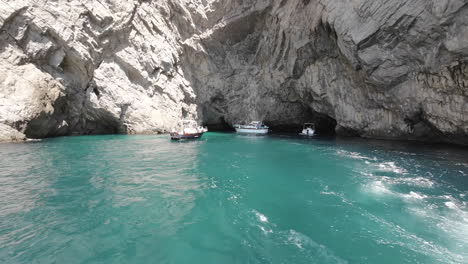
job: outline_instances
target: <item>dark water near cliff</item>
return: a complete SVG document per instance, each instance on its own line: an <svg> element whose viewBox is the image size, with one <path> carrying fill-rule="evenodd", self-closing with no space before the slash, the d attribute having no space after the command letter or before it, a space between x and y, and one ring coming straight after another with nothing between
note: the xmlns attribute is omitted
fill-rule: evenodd
<svg viewBox="0 0 468 264"><path fill-rule="evenodd" d="M253 137L208 132L202 140L182 143L170 142L167 136L99 136L56 138L33 143L0 145L0 263L468 263L468 150L389 142L356 140L302 139L285 136Z"/></svg>

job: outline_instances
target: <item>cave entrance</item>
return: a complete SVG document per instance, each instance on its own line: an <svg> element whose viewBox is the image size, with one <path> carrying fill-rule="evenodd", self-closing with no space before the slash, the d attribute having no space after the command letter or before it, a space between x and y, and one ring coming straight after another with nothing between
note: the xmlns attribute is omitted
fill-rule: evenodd
<svg viewBox="0 0 468 264"><path fill-rule="evenodd" d="M336 120L326 115L318 113L313 112L305 117L299 119L295 119L294 122L287 122L270 125L271 130L276 133L299 133L302 129L304 123L308 123L310 122L315 124L316 134L323 136L335 136L335 131L337 124ZM265 122L267 125L276 122L268 122L266 119Z"/></svg>
<svg viewBox="0 0 468 264"><path fill-rule="evenodd" d="M330 136L334 136L336 132L335 131L337 124L336 120L326 115L316 113L315 116L314 121L317 135L321 135Z"/></svg>
<svg viewBox="0 0 468 264"><path fill-rule="evenodd" d="M224 117L222 116L221 115L214 123L212 119L211 122L203 122L203 126L206 126L208 129L208 131L223 132L230 132L235 131L233 127L227 123Z"/></svg>

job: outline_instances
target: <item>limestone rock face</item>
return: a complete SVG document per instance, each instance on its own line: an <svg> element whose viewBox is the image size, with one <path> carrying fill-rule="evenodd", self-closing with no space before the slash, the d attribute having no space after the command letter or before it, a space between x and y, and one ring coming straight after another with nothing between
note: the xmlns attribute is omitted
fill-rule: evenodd
<svg viewBox="0 0 468 264"><path fill-rule="evenodd" d="M22 141L26 139L25 135L12 128L9 126L2 124L0 124L0 142L18 141Z"/></svg>
<svg viewBox="0 0 468 264"><path fill-rule="evenodd" d="M293 128L305 121L315 121L322 132L335 131L339 134L365 137L428 140L468 144L468 0L351 0L347 1L317 0L234 0L87 1L0 0L0 123L8 127L33 138L62 135L108 133L155 133L167 131L181 118L194 118L213 127L229 126L237 122L260 119L276 129Z"/></svg>
<svg viewBox="0 0 468 264"><path fill-rule="evenodd" d="M455 0L451 1L363 0L338 1L328 0L289 0L280 1L245 1L242 13L238 13L239 7L227 11L223 19L211 29L184 42L186 75L194 86L202 107L205 121L230 123L248 119L263 119L272 126L294 125L308 120L315 120L323 131L335 125L337 133L367 137L430 140L468 144L468 1ZM194 64L201 67L190 67Z"/></svg>
<svg viewBox="0 0 468 264"><path fill-rule="evenodd" d="M115 133L155 133L165 131L181 118L197 118L194 92L180 68L179 56L181 52L179 41L182 34L191 34L195 30L191 15L186 9L190 2L156 1L123 1L115 0L103 2L93 1L10 1L0 0L0 27L0 122L20 131L32 138L76 134ZM195 8L192 15L204 16Z"/></svg>

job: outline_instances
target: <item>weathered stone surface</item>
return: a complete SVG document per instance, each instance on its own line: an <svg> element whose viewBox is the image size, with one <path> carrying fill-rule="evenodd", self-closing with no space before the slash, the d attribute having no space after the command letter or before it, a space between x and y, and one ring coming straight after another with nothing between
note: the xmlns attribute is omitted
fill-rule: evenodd
<svg viewBox="0 0 468 264"><path fill-rule="evenodd" d="M322 0L222 0L104 1L34 1L28 0L12 1L0 0L0 122L30 137L101 133L154 133L167 131L181 118L195 118L214 127L228 126L239 121L261 119L275 128L288 128L310 120L317 122L322 131L335 130L340 134L380 138L432 140L468 144L468 0L356 0L344 1Z"/></svg>
<svg viewBox="0 0 468 264"><path fill-rule="evenodd" d="M11 127L0 123L0 142L20 141L22 141L26 139L25 135L12 128Z"/></svg>
<svg viewBox="0 0 468 264"><path fill-rule="evenodd" d="M290 0L286 1L269 1L238 16L228 14L224 17L235 17L236 21L225 19L211 30L185 41L186 74L194 85L204 110L204 118L210 122L224 120L230 123L246 119L262 119L274 126L298 123L308 120L315 120L325 125L333 125L335 120L337 133L367 137L429 140L468 144L468 139L467 54L468 1L426 1L386 0L370 1L366 0L336 1L327 0L315 1ZM241 38L235 33L238 27L232 24L242 24L248 33ZM192 63L202 67L191 67Z"/></svg>
<svg viewBox="0 0 468 264"><path fill-rule="evenodd" d="M2 10L0 41L0 121L34 138L62 135L105 133L153 133L167 130L181 118L197 117L193 90L178 67L181 49L178 43L182 34L194 34L195 28L186 7L191 6L190 2L110 1L104 3L92 1L7 1L1 0L0 5ZM193 15L204 16L195 8ZM177 10L188 13L176 14Z"/></svg>

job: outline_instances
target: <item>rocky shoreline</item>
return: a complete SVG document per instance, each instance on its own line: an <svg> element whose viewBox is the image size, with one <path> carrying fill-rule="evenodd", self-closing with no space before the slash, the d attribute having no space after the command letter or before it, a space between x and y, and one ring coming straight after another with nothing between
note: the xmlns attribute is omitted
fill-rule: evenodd
<svg viewBox="0 0 468 264"><path fill-rule="evenodd" d="M461 0L355 0L349 1L315 0L253 0L237 1L203 0L123 1L10 1L0 0L0 141L18 140L68 135L121 133L134 134L167 132L180 119L193 118L212 128L227 128L240 121L262 119L272 127L287 129L311 120L319 124L318 129L328 133L369 138L401 139L440 142L468 145L468 4Z"/></svg>

